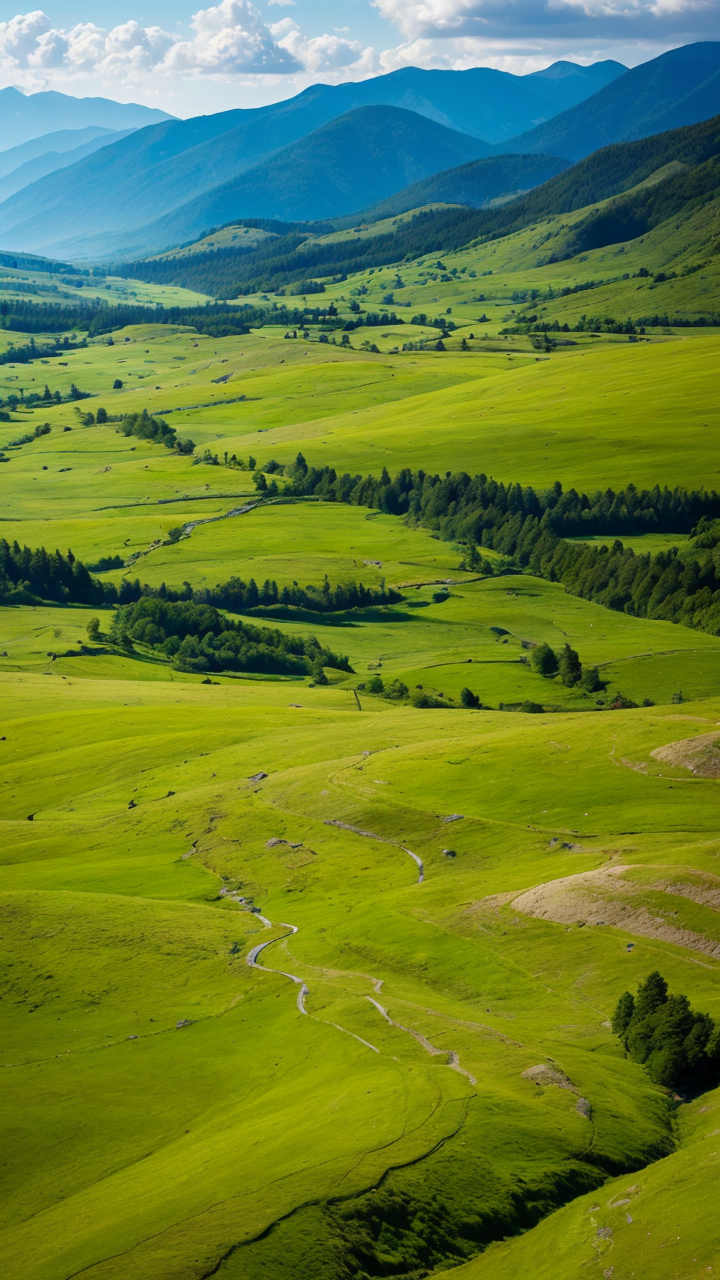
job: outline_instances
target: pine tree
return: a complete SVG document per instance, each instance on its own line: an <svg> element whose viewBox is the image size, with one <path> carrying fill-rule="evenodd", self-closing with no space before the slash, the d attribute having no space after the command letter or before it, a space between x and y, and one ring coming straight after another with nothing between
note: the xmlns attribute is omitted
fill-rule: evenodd
<svg viewBox="0 0 720 1280"><path fill-rule="evenodd" d="M578 653L566 643L560 657L558 665L558 669L560 677L564 685L571 687L580 682L582 675L582 668Z"/></svg>

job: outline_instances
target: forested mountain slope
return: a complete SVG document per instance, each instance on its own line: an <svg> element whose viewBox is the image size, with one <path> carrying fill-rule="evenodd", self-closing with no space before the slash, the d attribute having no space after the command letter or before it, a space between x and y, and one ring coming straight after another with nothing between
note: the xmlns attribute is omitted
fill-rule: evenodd
<svg viewBox="0 0 720 1280"><path fill-rule="evenodd" d="M484 158L450 169L439 172L412 185L371 207L363 210L362 221L387 217L434 203L455 204L479 208L501 198L509 198L546 182L568 167L567 163L555 157L543 155L526 156L511 154Z"/></svg>
<svg viewBox="0 0 720 1280"><path fill-rule="evenodd" d="M144 228L137 233L152 250L238 217L277 218L285 221L316 220L351 213L368 194L377 201L391 194L402 180L416 181L448 166L448 160L461 162L487 154L488 148L482 141L449 129L411 111L387 106L360 107L320 128L239 177L177 209L173 214Z"/></svg>
<svg viewBox="0 0 720 1280"><path fill-rule="evenodd" d="M514 138L509 149L521 152L542 152L560 155L570 160L577 160L610 143L641 138L658 132L694 124L720 112L720 42L705 42L680 47L636 67L580 104L562 113L558 117Z"/></svg>
<svg viewBox="0 0 720 1280"><path fill-rule="evenodd" d="M594 246L635 238L685 207L689 213L713 198L717 179L715 158L720 154L720 117L641 141L607 147L547 181L533 191L495 209L424 209L392 226L387 220L374 225L373 217L392 217L406 199L460 195L457 184L482 175L513 174L513 157L490 158L435 176L356 218L356 231L328 236L312 227L292 229L267 224L266 231L276 233L256 245L234 247L229 240L223 248L193 253L192 258L167 258L127 264L122 273L152 281L179 283L224 297L259 289L276 288L302 279L327 277L457 248L482 238L500 238L583 209L588 211L584 219L572 219L572 230L548 229L561 237L549 252L568 257L581 252L580 243Z"/></svg>

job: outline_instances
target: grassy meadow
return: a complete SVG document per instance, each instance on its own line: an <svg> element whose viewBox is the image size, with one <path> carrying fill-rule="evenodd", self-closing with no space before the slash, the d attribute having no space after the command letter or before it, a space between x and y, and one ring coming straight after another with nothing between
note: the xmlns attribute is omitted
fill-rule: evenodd
<svg viewBox="0 0 720 1280"><path fill-rule="evenodd" d="M419 323L353 330L347 345L273 325L218 339L179 325L128 326L50 358L0 366L0 397L78 387L88 398L28 409L20 402L0 425L2 538L72 553L89 565L120 556L99 580L202 590L233 577L304 587L353 582L397 588L400 602L327 614L276 605L241 616L347 655L351 669L304 676L182 670L143 641L128 649L110 640L112 610L45 603L0 606L0 899L2 904L4 1136L2 1256L10 1280L369 1280L556 1278L695 1280L720 1267L720 1238L711 1190L720 1156L717 1089L687 1097L660 1087L623 1050L609 1023L618 998L656 969L700 1011L720 1020L717 795L720 636L603 607L529 573L482 577L463 568L464 547L370 508L282 496L260 504L249 461L291 463L300 449L310 464L361 473L412 467L589 491L632 484L717 488L717 338L711 327L655 330L639 339L583 332L542 353L512 328L528 289L547 318L715 307L713 268L681 276L711 233L699 214L690 249L666 227L630 244L540 266L577 215L563 221L453 253L328 283L324 299L349 318L351 300L401 316L449 314L457 325L440 350L401 350L439 332ZM534 672L527 652L541 643L572 646L602 680L596 693ZM147 408L196 443L192 456L116 431L120 416ZM375 675L448 703L470 688L482 709L397 703L368 688ZM98 296L192 304L188 291L100 278ZM686 534L625 538L637 555L684 547ZM661 284L632 273L673 261L679 274ZM0 296L35 277L3 269ZM612 276L614 281L561 299L560 288ZM81 415L103 407L112 420L83 426ZM2 330L0 350L30 338ZM47 421L50 433L15 444Z"/></svg>

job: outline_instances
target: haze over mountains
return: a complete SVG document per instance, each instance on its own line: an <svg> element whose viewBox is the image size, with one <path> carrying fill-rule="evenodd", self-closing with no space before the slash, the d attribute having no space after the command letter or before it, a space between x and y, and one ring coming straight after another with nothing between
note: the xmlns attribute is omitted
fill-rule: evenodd
<svg viewBox="0 0 720 1280"><path fill-rule="evenodd" d="M522 78L478 67L464 72L407 69L356 84L314 86L286 102L181 121L169 120L142 128L17 191L0 205L0 242L9 248L72 258L138 257L197 237L210 228L237 218L257 217L299 221L341 216L383 202L437 175L492 156L515 154L516 162L505 169L508 187L498 190L501 169L474 186L471 173L416 191L409 199L481 203L526 191L601 146L697 122L720 112L720 43L702 43L675 50L629 71L607 61L585 69L564 62ZM541 165L521 158L545 156Z"/></svg>
<svg viewBox="0 0 720 1280"><path fill-rule="evenodd" d="M3 123L2 149L12 148L53 131L83 129L89 126L99 126L112 130L139 128L164 120L173 119L167 112L133 103L122 103L106 98L77 98L55 91L47 91L26 95L12 86L0 89L0 113Z"/></svg>
<svg viewBox="0 0 720 1280"><path fill-rule="evenodd" d="M64 130L35 139L0 154L0 173L2 177L2 192L5 199L46 175L74 164L106 146L118 141L132 133L135 129L117 130L90 127L82 130ZM22 158L31 148L36 152L30 158ZM38 152L38 145L48 147ZM69 138L71 145L64 145ZM55 140L60 140L59 147Z"/></svg>

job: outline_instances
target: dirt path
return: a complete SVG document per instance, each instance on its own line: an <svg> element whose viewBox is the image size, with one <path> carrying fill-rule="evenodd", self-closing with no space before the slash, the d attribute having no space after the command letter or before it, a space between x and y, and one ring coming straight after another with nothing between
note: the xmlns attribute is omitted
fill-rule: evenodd
<svg viewBox="0 0 720 1280"><path fill-rule="evenodd" d="M422 860L418 855L398 841L383 837L339 820L326 820L324 825L331 825L382 843L398 847L410 856L416 864L419 871L417 883L422 883L424 879L424 865Z"/></svg>
<svg viewBox="0 0 720 1280"><path fill-rule="evenodd" d="M309 993L309 989L303 979L287 971L272 968L259 964L257 958L266 947L298 933L298 927L281 923L280 927L287 929L288 933L258 944L250 950L247 956L247 963L249 967L270 973L275 973L286 977L299 986L297 998L297 1009L303 1014L310 1017L319 1022L325 1021L308 1013L305 1003L305 999ZM344 1034L349 1035L367 1048L376 1053L381 1052L378 1048L355 1033L333 1022L326 1023ZM263 916L258 916L265 926L272 927L271 922Z"/></svg>
<svg viewBox="0 0 720 1280"><path fill-rule="evenodd" d="M410 1035L431 1055L445 1057L447 1065L467 1078L472 1085L476 1085L476 1079L466 1070L461 1066L458 1054L453 1050L449 1051L435 1047L422 1033L406 1027L391 1018L386 1009L376 1000L370 996L366 996L367 1000L376 1008L388 1023L405 1033Z"/></svg>
<svg viewBox="0 0 720 1280"><path fill-rule="evenodd" d="M308 994L308 989L303 979L289 972L277 969L273 969L258 963L257 958L263 950L272 944L280 941L298 932L298 927L281 923L280 927L287 929L288 933L258 944L248 953L247 960L249 967L271 973L277 973L288 978L300 987L297 998L297 1007L301 1013L307 1015L308 1011L305 1006L305 998ZM260 917L265 925L272 927L269 921L265 917Z"/></svg>

